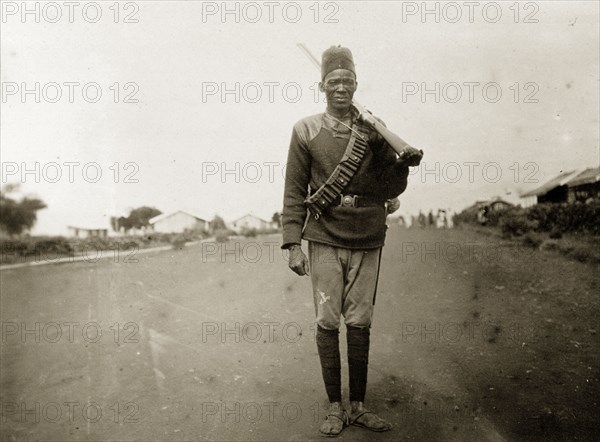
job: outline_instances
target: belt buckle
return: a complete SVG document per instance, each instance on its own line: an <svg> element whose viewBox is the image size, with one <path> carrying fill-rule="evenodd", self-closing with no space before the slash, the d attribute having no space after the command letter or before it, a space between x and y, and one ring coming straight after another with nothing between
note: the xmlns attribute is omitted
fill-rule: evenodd
<svg viewBox="0 0 600 442"><path fill-rule="evenodd" d="M340 205L344 207L355 207L356 201L356 195L342 195L341 198L341 203Z"/></svg>

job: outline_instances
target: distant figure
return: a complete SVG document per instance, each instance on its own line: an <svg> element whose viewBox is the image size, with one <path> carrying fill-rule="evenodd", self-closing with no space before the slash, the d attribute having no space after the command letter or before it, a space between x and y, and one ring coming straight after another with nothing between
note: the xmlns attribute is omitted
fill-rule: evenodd
<svg viewBox="0 0 600 442"><path fill-rule="evenodd" d="M439 228L446 228L448 227L448 223L446 211L443 209L438 209L438 211L436 217L436 227Z"/></svg>
<svg viewBox="0 0 600 442"><path fill-rule="evenodd" d="M451 209L447 209L446 214L446 221L449 229L450 228L454 228L453 217L454 216Z"/></svg>
<svg viewBox="0 0 600 442"><path fill-rule="evenodd" d="M419 212L418 219L418 223L420 228L425 229L426 227L426 219L425 215L421 212Z"/></svg>
<svg viewBox="0 0 600 442"><path fill-rule="evenodd" d="M428 215L427 222L427 227L430 228L435 228L434 217L432 212L431 209Z"/></svg>

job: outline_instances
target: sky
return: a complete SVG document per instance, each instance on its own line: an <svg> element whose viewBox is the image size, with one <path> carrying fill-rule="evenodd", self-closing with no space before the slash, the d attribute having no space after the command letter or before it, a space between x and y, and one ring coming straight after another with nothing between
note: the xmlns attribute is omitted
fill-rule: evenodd
<svg viewBox="0 0 600 442"><path fill-rule="evenodd" d="M412 169L407 190L402 194L399 214L406 216L441 208L459 211L476 200L499 196L518 204L519 193L536 188L562 171L599 166L599 2L474 2L385 2L131 2L104 2L76 2L72 9L62 3L28 2L24 14L22 2L2 2L0 69L2 92L0 132L2 184L21 183L18 195L36 195L49 206L40 212L33 234L65 234L66 226L109 227L110 216L125 216L132 207L153 206L164 212L185 210L210 220L216 213L230 221L249 212L266 219L282 209L285 163L294 122L325 110L324 98L318 92L319 73L296 45L303 42L319 59L327 47L340 44L353 50L358 82L355 99L368 108L404 140L426 152L420 167Z"/></svg>

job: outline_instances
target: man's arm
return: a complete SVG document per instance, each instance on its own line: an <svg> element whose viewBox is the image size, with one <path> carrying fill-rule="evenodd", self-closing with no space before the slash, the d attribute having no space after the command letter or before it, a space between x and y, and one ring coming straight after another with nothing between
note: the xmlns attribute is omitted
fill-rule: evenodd
<svg viewBox="0 0 600 442"><path fill-rule="evenodd" d="M298 132L298 124L293 131L288 154L284 194L284 206L282 214L283 241L282 249L289 249L289 268L300 276L307 275L309 271L308 259L300 247L302 231L307 213L307 209L304 202L308 192L308 186L310 179L310 156L308 149L307 141L302 139Z"/></svg>
<svg viewBox="0 0 600 442"><path fill-rule="evenodd" d="M293 131L288 154L286 170L284 194L284 204L282 216L283 242L282 249L287 249L293 244L301 244L301 239L302 229L306 218L307 210L304 201L308 192L308 186L310 179L310 155L308 151L307 141L302 139L298 133L298 128L296 125Z"/></svg>
<svg viewBox="0 0 600 442"><path fill-rule="evenodd" d="M388 199L395 198L405 191L408 183L409 168L402 159L396 159L389 167L385 168L380 177L380 179L385 189L384 196Z"/></svg>
<svg viewBox="0 0 600 442"><path fill-rule="evenodd" d="M384 189L383 196L387 199L392 199L404 192L407 186L407 179L409 172L408 164L405 159L399 159L396 153L380 134L376 132L372 132L369 143L372 149L377 162L378 167L381 171L378 178L381 184L381 188ZM385 127L385 123L377 117L373 117L380 123Z"/></svg>

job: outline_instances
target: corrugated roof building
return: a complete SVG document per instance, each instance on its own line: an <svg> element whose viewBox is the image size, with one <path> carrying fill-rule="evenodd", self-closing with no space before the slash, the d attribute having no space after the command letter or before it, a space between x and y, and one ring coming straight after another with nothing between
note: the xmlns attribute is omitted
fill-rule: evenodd
<svg viewBox="0 0 600 442"><path fill-rule="evenodd" d="M600 196L600 166L590 168L564 172L553 178L541 186L525 193L520 196L524 201L524 206L528 207L538 203L560 203L567 202L571 203L576 201L585 202L591 199L598 199Z"/></svg>

